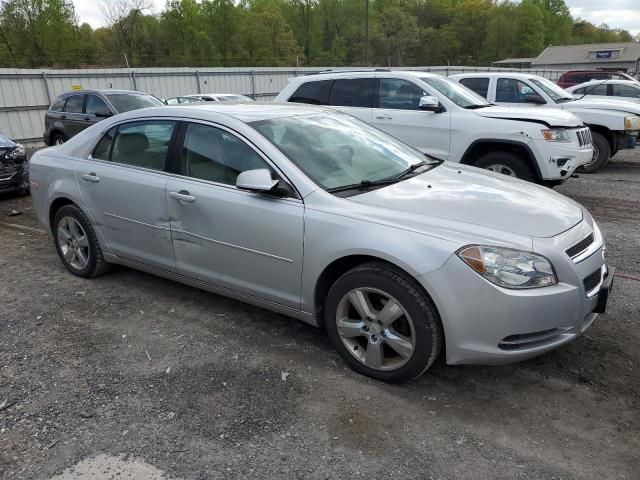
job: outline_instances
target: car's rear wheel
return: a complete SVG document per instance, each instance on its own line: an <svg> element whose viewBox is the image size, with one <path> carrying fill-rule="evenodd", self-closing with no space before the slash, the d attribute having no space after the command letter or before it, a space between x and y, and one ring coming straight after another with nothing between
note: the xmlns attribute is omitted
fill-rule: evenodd
<svg viewBox="0 0 640 480"><path fill-rule="evenodd" d="M579 171L588 174L597 172L607 164L611 156L611 148L609 143L605 136L597 132L591 131L594 152L592 161L580 167Z"/></svg>
<svg viewBox="0 0 640 480"><path fill-rule="evenodd" d="M528 181L535 181L536 177L533 171L526 160L520 156L511 152L501 151L496 151L485 154L474 163L474 166L513 177Z"/></svg>
<svg viewBox="0 0 640 480"><path fill-rule="evenodd" d="M65 143L66 139L63 134L59 133L55 133L51 138L51 142L52 146L57 146L61 145Z"/></svg>
<svg viewBox="0 0 640 480"><path fill-rule="evenodd" d="M443 340L442 329L434 304L411 277L391 266L381 263L368 263L352 269L339 278L330 289L325 304L325 321L328 334L335 348L350 367L362 374L379 380L396 383L409 381L417 377L429 368L439 354Z"/></svg>
<svg viewBox="0 0 640 480"><path fill-rule="evenodd" d="M65 205L56 212L52 226L52 231L58 255L67 269L73 274L85 278L94 277L106 272L110 266L104 259L102 252L94 231L87 216L76 205Z"/></svg>

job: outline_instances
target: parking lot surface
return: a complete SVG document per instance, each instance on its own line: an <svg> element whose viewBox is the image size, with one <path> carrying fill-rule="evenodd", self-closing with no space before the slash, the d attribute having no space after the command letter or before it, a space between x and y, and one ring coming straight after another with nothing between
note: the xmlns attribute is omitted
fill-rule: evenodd
<svg viewBox="0 0 640 480"><path fill-rule="evenodd" d="M582 337L561 349L526 362L492 367L435 365L427 374L410 384L394 386L367 379L349 370L330 346L324 332L294 320L124 267L91 281L71 276L58 260L51 238L35 220L29 196L0 196L0 479L152 478L191 479L270 478L470 479L475 478L588 479L639 479L640 470L640 151L619 153L601 173L571 179L557 190L585 205L594 214L608 242L610 262L618 271L608 309Z"/></svg>

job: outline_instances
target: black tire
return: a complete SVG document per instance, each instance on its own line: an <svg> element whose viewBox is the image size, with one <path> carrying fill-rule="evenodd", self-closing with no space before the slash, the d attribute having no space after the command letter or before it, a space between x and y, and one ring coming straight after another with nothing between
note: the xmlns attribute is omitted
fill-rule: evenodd
<svg viewBox="0 0 640 480"><path fill-rule="evenodd" d="M594 159L592 162L582 166L579 169L580 172L589 174L597 172L607 164L611 156L611 148L609 143L605 136L595 131L591 131L594 149ZM595 158L596 153L598 158Z"/></svg>
<svg viewBox="0 0 640 480"><path fill-rule="evenodd" d="M67 139L66 138L63 134L58 132L52 135L51 140L50 146L55 146L59 143L57 142L65 143Z"/></svg>
<svg viewBox="0 0 640 480"><path fill-rule="evenodd" d="M504 174L510 175L506 171L510 170L514 176L520 179L532 182L536 182L536 175L529 164L528 160L517 154L505 151L495 151L486 154L479 158L473 165L479 168L488 169L500 173L498 169L500 165L506 167Z"/></svg>
<svg viewBox="0 0 640 480"><path fill-rule="evenodd" d="M329 290L324 306L325 325L330 339L338 352L347 364L356 372L375 379L391 383L400 383L409 381L423 374L433 363L439 354L443 343L443 333L437 310L429 297L423 291L414 279L390 265L373 262L356 267L342 275ZM337 315L340 302L347 294L357 288L375 289L389 295L398 302L412 320L414 348L404 364L395 369L385 370L370 368L352 354L342 340L338 332ZM385 344L387 339L384 333L380 333L380 341ZM380 347L393 354L393 350L389 350L386 345ZM398 321L406 321L402 315Z"/></svg>
<svg viewBox="0 0 640 480"><path fill-rule="evenodd" d="M62 262L69 272L77 276L85 278L90 278L95 277L107 272L111 268L111 264L106 262L103 255L94 230L88 218L82 210L75 205L67 205L60 208L55 214L51 229L53 236L56 250ZM58 229L63 218L71 217L79 223L88 241L88 260L85 268L77 268L70 264L64 256L58 237Z"/></svg>

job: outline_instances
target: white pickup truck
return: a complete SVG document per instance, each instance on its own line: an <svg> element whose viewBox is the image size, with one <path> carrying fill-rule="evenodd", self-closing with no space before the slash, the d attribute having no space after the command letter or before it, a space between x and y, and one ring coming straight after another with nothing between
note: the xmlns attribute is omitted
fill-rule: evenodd
<svg viewBox="0 0 640 480"><path fill-rule="evenodd" d="M530 108L511 108L494 106L470 90L445 77L417 71L391 71L387 70L347 71L336 70L314 75L293 78L274 100L280 102L293 102L332 106L374 125L436 158L467 164L547 185L559 184L571 176L575 169L591 161L593 152L589 130L578 117L568 112Z"/></svg>
<svg viewBox="0 0 640 480"><path fill-rule="evenodd" d="M594 160L581 169L587 173L592 173L603 167L618 150L634 148L640 127L640 105L625 100L595 99L584 99L576 100L574 96L549 80L539 76L522 73L500 72L488 72L453 75L449 77L473 90L494 104L520 107L526 104L535 107L547 107L571 112L578 116L591 129L594 151Z"/></svg>

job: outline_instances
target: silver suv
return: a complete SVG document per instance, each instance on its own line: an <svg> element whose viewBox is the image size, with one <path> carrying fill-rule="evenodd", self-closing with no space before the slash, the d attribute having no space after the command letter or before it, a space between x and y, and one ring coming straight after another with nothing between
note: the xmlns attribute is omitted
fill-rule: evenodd
<svg viewBox="0 0 640 480"><path fill-rule="evenodd" d="M150 107L163 106L162 102L154 96L136 91L107 89L109 90L88 90L68 92L60 95L45 114L45 121L44 144L49 145L60 145L84 129L104 119L119 113Z"/></svg>

